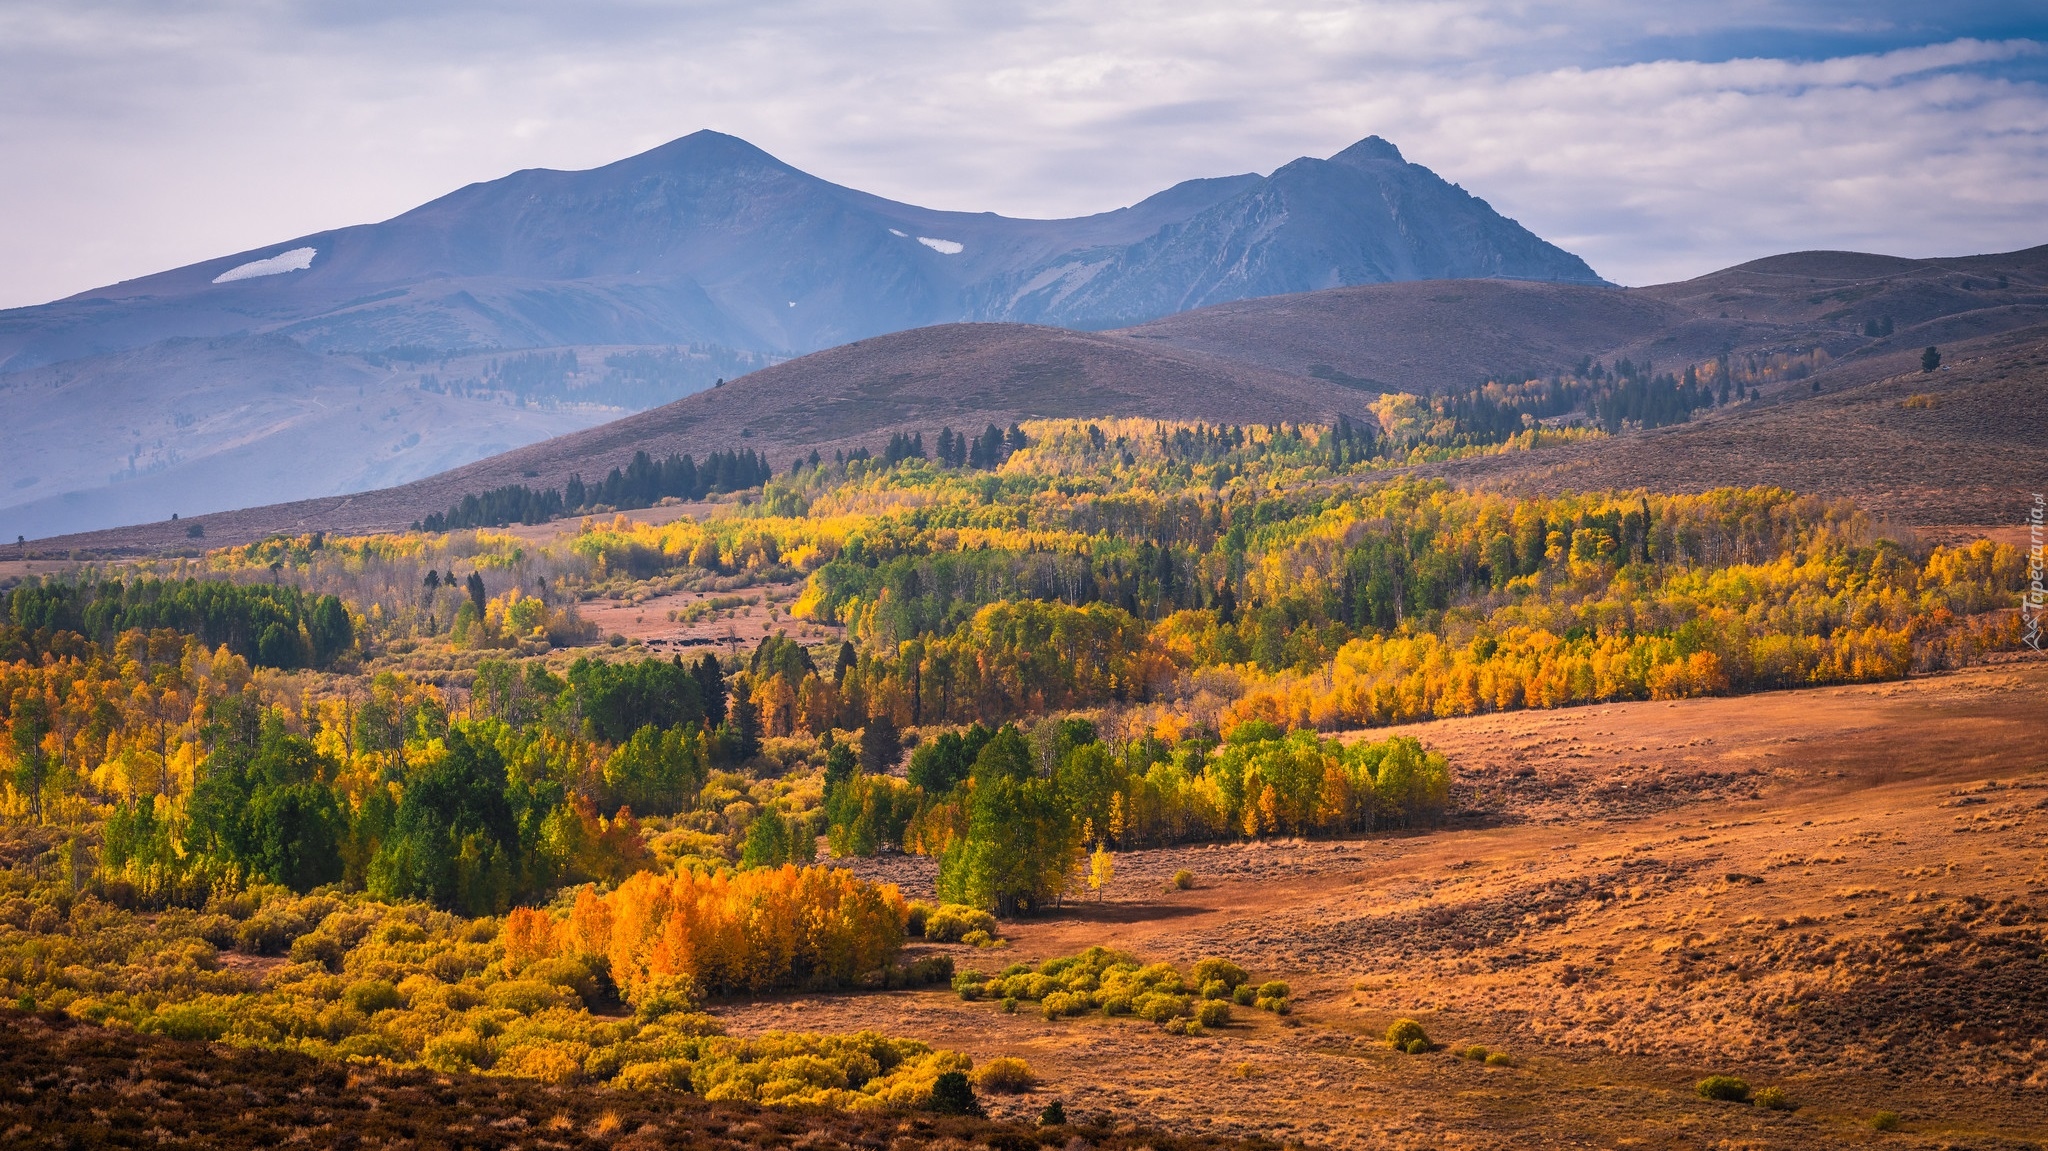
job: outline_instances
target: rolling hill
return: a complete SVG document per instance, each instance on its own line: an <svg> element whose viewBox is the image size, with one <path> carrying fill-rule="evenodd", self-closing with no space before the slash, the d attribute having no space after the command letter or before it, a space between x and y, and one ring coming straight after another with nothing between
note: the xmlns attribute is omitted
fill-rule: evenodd
<svg viewBox="0 0 2048 1151"><path fill-rule="evenodd" d="M890 334L785 362L658 408L505 453L405 485L343 497L253 507L204 516L208 542L318 529L354 531L400 527L472 493L511 482L544 487L625 464L634 451L705 453L750 446L779 466L802 450L881 446L892 432L964 429L1037 417L1133 415L1236 423L1362 417L1382 389L1426 392L1471 384L1508 368L1538 376L1592 359L1651 358L1667 371L1717 356L1803 356L1815 370L1765 384L1765 402L1674 427L1574 447L1431 468L1470 483L1689 490L1721 483L1767 483L1866 499L1908 523L1993 523L2016 476L2048 474L2048 450L2026 440L2048 379L2048 247L2001 255L1915 262L1845 253L1801 253L1754 262L1684 283L1628 290L1536 283L1464 281L1367 286L1225 304L1118 331L1089 333L1017 324L946 325ZM45 541L37 550L189 547L182 525L158 524ZM1938 342L1954 371L1921 378L1919 350ZM1932 413L1897 407L1905 394L1952 392Z"/></svg>

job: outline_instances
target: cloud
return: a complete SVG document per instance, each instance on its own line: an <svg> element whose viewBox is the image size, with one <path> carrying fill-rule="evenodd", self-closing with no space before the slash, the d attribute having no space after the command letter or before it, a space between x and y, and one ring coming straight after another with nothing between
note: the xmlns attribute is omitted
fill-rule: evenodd
<svg viewBox="0 0 2048 1151"><path fill-rule="evenodd" d="M1044 216L1118 207L1184 178L1273 168L1300 154L1325 155L1374 132L1624 283L1679 277L1773 251L1820 246L1874 248L1913 256L2048 242L2048 87L2041 38L2005 6L1963 0L1930 17L1924 5L1748 2L1665 6L1648 27L1635 4L1184 0L1104 5L1075 0L993 3L658 2L244 5L220 0L18 0L0 9L0 249L0 305L24 304L180 264L269 246L323 228L387 217L461 185L525 167L593 167L705 126L735 133L824 178L934 207Z"/></svg>

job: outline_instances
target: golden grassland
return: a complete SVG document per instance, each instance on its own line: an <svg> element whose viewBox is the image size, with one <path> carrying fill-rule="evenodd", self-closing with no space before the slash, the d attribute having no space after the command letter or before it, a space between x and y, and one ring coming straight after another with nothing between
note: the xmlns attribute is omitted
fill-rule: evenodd
<svg viewBox="0 0 2048 1151"><path fill-rule="evenodd" d="M2048 720L2039 711L2048 665L2035 661L1889 684L1446 720L1410 729L1452 758L1468 808L1458 827L1421 835L1186 848L1122 855L1111 899L1004 927L1024 960L1101 943L1168 960L1221 952L1293 986L1292 1015L1240 1012L1230 1025L1189 1040L1114 1018L1049 1021L932 991L863 998L804 996L720 1009L735 1034L802 1020L829 1028L864 1020L906 1036L940 1037L972 1058L1024 1057L1044 1080L1032 1097L992 1102L999 1114L1021 1115L1056 1094L1071 1112L1143 1117L1182 1130L1268 1135L1323 1146L1796 1146L1868 1144L1881 1111L1900 1115L1896 1146L2032 1146L2048 1125ZM1716 1072L1783 1090L1796 1111L1704 1101L1694 1086ZM1388 1048L1385 1029L1402 1017L1417 1019L1442 1050L1410 1056ZM1477 1043L1513 1062L1491 1066L1451 1053ZM1165 877L1184 867L1198 876L1194 890L1173 891ZM916 873L894 866L914 894Z"/></svg>

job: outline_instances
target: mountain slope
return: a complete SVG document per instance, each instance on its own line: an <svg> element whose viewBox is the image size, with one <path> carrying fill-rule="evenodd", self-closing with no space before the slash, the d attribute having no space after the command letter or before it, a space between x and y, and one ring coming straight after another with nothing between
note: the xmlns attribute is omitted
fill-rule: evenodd
<svg viewBox="0 0 2048 1151"><path fill-rule="evenodd" d="M421 476L480 455L678 397L714 378L709 373L621 408L585 406L511 416L488 405L425 404L404 388L434 389L448 362L514 349L701 348L733 364L766 362L888 332L951 322L1027 320L1093 330L1246 295L1425 277L1497 276L1599 283L1585 263L1530 234L1374 137L1326 161L1302 159L1274 173L1186 181L1126 208L1070 220L1033 220L925 209L830 184L731 136L704 131L591 171L530 170L468 186L383 223L329 230L0 315L0 413L20 424L84 433L23 440L0 469L0 528L35 534L239 505L251 490L307 498ZM157 428L197 403L232 405L239 377L243 403L269 420L276 436L159 435ZM386 430L329 395L340 371L375 410L433 416L396 430L396 459L381 459ZM191 465L151 487L121 484L142 454ZM296 467L307 444L286 430L323 426L332 462ZM136 388L136 363L164 364L156 388ZM195 366L192 339L214 342ZM385 371L393 359L434 370ZM276 339L317 355L285 355Z"/></svg>
<svg viewBox="0 0 2048 1151"><path fill-rule="evenodd" d="M1100 335L1011 324L945 325L859 341L756 372L681 401L390 489L206 516L208 540L252 538L268 532L392 528L444 509L463 495L507 483L559 484L573 471L594 479L640 450L696 454L751 446L781 467L800 450L882 446L893 431L970 430L1036 416L1132 415L1232 423L1363 418L1381 390L1438 391L1505 374L1547 375L1590 359L1652 361L1668 372L1714 357L1798 355L1817 365L1812 375L1766 384L1766 408L1739 410L1739 442L1786 436L1775 470L1716 465L1715 447L1690 454L1680 471L1693 485L1751 476L1802 488L1805 460L1834 457L1794 446L1825 432L1836 395L1914 369L1922 346L1937 342L1957 364L1977 354L2022 382L1985 392L2016 412L2037 407L2044 345L2029 329L2048 321L2048 247L2016 253L1927 261L1810 253L1759 261L1679 284L1624 290L1529 282L1457 281L1376 285L1230 303ZM1915 439L1885 440L1887 423L1841 458L1862 460L1867 446L1888 441L1897 451L1869 463L1870 477L1939 458L1948 476L1927 484L1913 514L1924 521L1944 493L1981 506L1993 457L1974 453L1966 425L1914 416ZM1570 462L1603 485L1629 487L1675 473L1653 445L1722 432L1736 416L1717 414L1683 429L1468 465L1475 480ZM51 547L183 546L183 527L164 524L49 543ZM1854 494L1854 471L1805 477L1837 494ZM1891 336L1864 335L1866 324L1889 317ZM1786 420L1815 420L1801 432Z"/></svg>
<svg viewBox="0 0 2048 1151"><path fill-rule="evenodd" d="M1075 327L1102 327L1246 295L1388 280L1489 275L1598 282L1583 262L1539 240L1373 138L1328 161L1300 160L1266 178L1248 175L1185 182L1128 208L1065 221L925 210L813 178L737 138L705 131L589 172L530 170L461 189L386 222L321 232L0 315L0 367L9 370L142 346L159 338L284 333L317 350L363 352L413 344L435 349L708 342L756 352L805 352L888 331L948 321L1044 318ZM1073 279L1076 262L1116 265L1084 294L1006 291L998 285Z"/></svg>
<svg viewBox="0 0 2048 1151"><path fill-rule="evenodd" d="M929 444L943 425L967 432L1032 418L1128 415L1229 422L1326 421L1343 412L1361 416L1369 397L1347 387L1121 337L1025 325L956 323L889 334L770 367L655 409L527 446L403 485L354 494L249 507L67 538L46 546L211 546L280 532L393 530L445 509L465 495L510 483L559 487L572 472L596 479L642 450L657 454L752 448L781 468L802 451L881 446L895 430L923 431ZM205 545L194 545L185 534L196 521L205 533Z"/></svg>
<svg viewBox="0 0 2048 1151"><path fill-rule="evenodd" d="M1229 301L1362 284L1428 280L1496 278L1599 285L1604 282L1580 259L1549 244L1426 168L1406 162L1392 144L1373 136L1326 160L1298 158L1255 186L1127 248L1086 250L1013 277L1014 294L993 304L1004 317L1080 327L1117 326Z"/></svg>

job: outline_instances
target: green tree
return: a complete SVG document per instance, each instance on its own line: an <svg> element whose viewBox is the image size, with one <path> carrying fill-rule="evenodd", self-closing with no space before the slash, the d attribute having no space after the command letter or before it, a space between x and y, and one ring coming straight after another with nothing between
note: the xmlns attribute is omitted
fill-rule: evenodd
<svg viewBox="0 0 2048 1151"><path fill-rule="evenodd" d="M891 773L902 757L901 736L893 720L884 714L870 717L861 734L860 759L861 769L869 774L882 775Z"/></svg>
<svg viewBox="0 0 2048 1151"><path fill-rule="evenodd" d="M1004 725L977 755L971 779L967 832L942 857L938 888L941 899L990 909L1005 915L1054 902L1063 894L1078 859L1080 840L1072 814L1061 798L1057 779L1037 777L1032 746L1013 725Z"/></svg>
<svg viewBox="0 0 2048 1151"><path fill-rule="evenodd" d="M787 818L773 806L763 809L750 826L742 848L740 863L742 868L771 867L792 863L808 863L816 857L815 842L808 825L804 820Z"/></svg>
<svg viewBox="0 0 2048 1151"><path fill-rule="evenodd" d="M652 658L634 662L616 662L579 658L568 669L567 677L584 719L593 734L609 743L623 744L647 724L662 728L704 723L707 718L699 674L684 665L679 656L670 661Z"/></svg>
<svg viewBox="0 0 2048 1151"><path fill-rule="evenodd" d="M348 832L348 821L329 784L333 766L305 739L284 734L278 724L251 765L251 787L246 820L248 857L244 861L251 871L302 893L342 878L344 861L341 849Z"/></svg>
<svg viewBox="0 0 2048 1151"><path fill-rule="evenodd" d="M611 804L628 806L638 813L666 815L689 809L703 786L709 769L699 756L691 735L681 728L659 729L650 724L642 727L607 760L602 773Z"/></svg>
<svg viewBox="0 0 2048 1151"><path fill-rule="evenodd" d="M12 734L16 763L13 776L16 789L28 800L30 819L39 824L43 821L43 793L49 777L49 759L41 743L51 730L48 705L42 694L24 687L16 692L11 706Z"/></svg>
<svg viewBox="0 0 2048 1151"><path fill-rule="evenodd" d="M851 779L859 768L858 756L852 747L842 741L828 744L824 778L825 787L828 793Z"/></svg>
<svg viewBox="0 0 2048 1151"><path fill-rule="evenodd" d="M470 739L459 725L449 730L442 754L416 770L406 784L390 833L369 867L369 891L383 899L421 898L474 916L501 913L512 901L519 843L517 823L506 794L507 776L503 758L493 746Z"/></svg>
<svg viewBox="0 0 2048 1151"><path fill-rule="evenodd" d="M743 764L758 756L761 750L762 724L758 706L753 703L745 684L745 677L741 677L741 688L732 692L728 705L729 721L724 730L725 742L735 762Z"/></svg>
<svg viewBox="0 0 2048 1151"><path fill-rule="evenodd" d="M1941 361L1941 355L1936 346L1930 346L1925 349L1921 358L1921 365L1922 371L1931 373L1939 368Z"/></svg>

